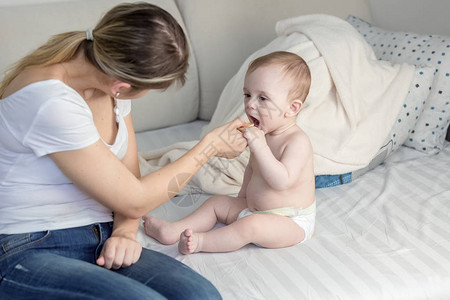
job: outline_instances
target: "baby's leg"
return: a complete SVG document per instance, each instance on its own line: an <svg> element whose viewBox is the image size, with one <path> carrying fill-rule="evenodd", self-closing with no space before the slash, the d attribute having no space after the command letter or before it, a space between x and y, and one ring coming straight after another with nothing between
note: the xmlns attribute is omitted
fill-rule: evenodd
<svg viewBox="0 0 450 300"><path fill-rule="evenodd" d="M227 224L236 220L238 214L246 207L246 203L245 199L226 196L224 195L215 195L206 200L199 208L185 218L175 222L168 222L149 215L143 217L144 223L144 229L146 234L154 238L163 244L172 244L176 242L180 239L180 235L185 229L189 228L196 232L204 232L213 228L218 221Z"/></svg>
<svg viewBox="0 0 450 300"><path fill-rule="evenodd" d="M189 230L184 231L181 235L180 242L178 248L181 253L186 254L203 251L204 252L227 252L236 250L250 243L254 243L267 248L281 248L294 245L302 241L305 235L304 230L289 218L272 214L255 214L242 218L227 226L212 231L201 233L196 233Z"/></svg>

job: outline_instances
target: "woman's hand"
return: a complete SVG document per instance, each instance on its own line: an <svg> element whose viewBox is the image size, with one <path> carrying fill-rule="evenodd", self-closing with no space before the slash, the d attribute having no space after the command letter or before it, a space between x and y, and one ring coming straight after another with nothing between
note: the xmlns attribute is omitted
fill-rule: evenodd
<svg viewBox="0 0 450 300"><path fill-rule="evenodd" d="M215 156L227 158L233 158L237 156L242 153L245 149L247 145L247 140L243 137L242 133L237 128L247 123L243 119L239 118L234 120L214 129L205 136L205 138L208 142L207 144L211 151L216 151Z"/></svg>
<svg viewBox="0 0 450 300"><path fill-rule="evenodd" d="M109 239L107 239L103 247L100 255L97 260L97 264L107 269L118 269L122 267L127 267L135 263L139 260L142 251L142 247L140 243L135 240L133 236L119 235L114 237L114 233Z"/></svg>

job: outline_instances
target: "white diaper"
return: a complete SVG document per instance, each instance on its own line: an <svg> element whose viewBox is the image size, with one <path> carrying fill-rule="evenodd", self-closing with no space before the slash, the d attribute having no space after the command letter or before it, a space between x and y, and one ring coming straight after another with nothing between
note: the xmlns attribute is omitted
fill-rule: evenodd
<svg viewBox="0 0 450 300"><path fill-rule="evenodd" d="M299 209L291 207L286 207L263 211L251 211L247 208L241 211L237 219L240 219L247 216L254 214L276 214L288 217L291 219L304 230L305 234L305 239L299 243L302 243L311 238L313 234L315 225L316 209L316 202L304 209Z"/></svg>

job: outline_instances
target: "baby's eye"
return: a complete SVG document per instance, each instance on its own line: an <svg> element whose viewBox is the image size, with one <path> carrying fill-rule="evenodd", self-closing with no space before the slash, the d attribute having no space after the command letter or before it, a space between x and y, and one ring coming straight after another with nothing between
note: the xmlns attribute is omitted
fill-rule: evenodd
<svg viewBox="0 0 450 300"><path fill-rule="evenodd" d="M246 93L244 93L244 97L246 98L250 98L250 94Z"/></svg>
<svg viewBox="0 0 450 300"><path fill-rule="evenodd" d="M268 98L263 96L261 96L258 98L262 101L268 100Z"/></svg>

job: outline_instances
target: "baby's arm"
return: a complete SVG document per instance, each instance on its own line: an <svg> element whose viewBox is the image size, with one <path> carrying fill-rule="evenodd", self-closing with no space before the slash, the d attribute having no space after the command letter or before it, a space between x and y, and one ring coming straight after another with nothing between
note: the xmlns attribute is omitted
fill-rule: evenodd
<svg viewBox="0 0 450 300"><path fill-rule="evenodd" d="M247 187L253 172L250 164L247 164L244 174L243 181L241 188L238 194L238 198L246 198L246 193Z"/></svg>
<svg viewBox="0 0 450 300"><path fill-rule="evenodd" d="M279 160L274 156L265 139L258 139L258 141L252 144L250 149L262 175L265 180L273 189L280 190L284 190L289 188L298 181L301 175L302 171L308 160L312 156L312 151L308 137L303 134L294 134L289 140Z"/></svg>

